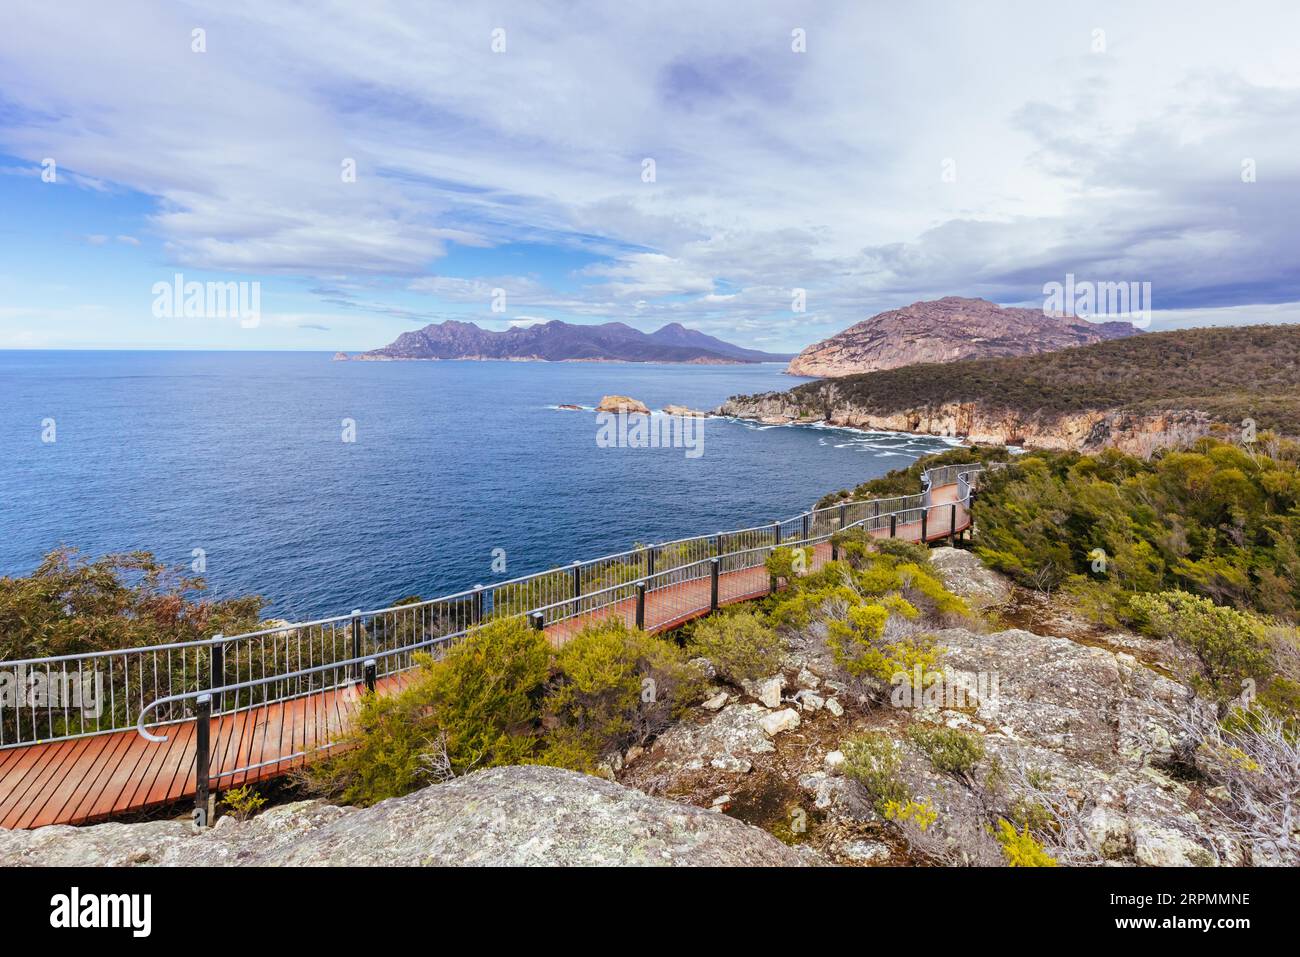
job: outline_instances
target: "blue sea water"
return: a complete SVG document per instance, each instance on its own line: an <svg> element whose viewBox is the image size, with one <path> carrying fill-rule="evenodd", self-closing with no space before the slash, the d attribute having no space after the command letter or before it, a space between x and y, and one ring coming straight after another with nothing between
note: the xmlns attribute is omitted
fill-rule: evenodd
<svg viewBox="0 0 1300 957"><path fill-rule="evenodd" d="M768 427L716 418L704 424L703 455L688 458L681 448L599 448L594 407L604 393L627 394L656 408L670 402L711 409L733 394L789 388L798 382L773 364L723 367L606 363L416 362L333 362L329 353L0 351L0 575L27 575L58 544L89 554L146 549L169 563L188 566L202 548L209 585L216 595L262 594L275 615L298 619L384 605L410 593L429 597L622 550L633 544L743 527L799 513L827 491L847 487L946 447L942 440L817 428ZM505 550L506 571L492 570L494 549ZM355 442L343 442L344 419L355 421ZM55 442L41 441L46 419L54 419ZM556 409L562 402L589 407L580 413Z"/></svg>

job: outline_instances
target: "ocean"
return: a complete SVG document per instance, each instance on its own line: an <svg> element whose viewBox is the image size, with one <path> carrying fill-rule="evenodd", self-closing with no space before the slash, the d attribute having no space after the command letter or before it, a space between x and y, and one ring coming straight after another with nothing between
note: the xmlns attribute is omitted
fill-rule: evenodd
<svg viewBox="0 0 1300 957"><path fill-rule="evenodd" d="M604 393L626 394L656 408L668 403L711 409L731 395L789 388L802 380L782 374L783 365L699 366L616 363L452 362L333 362L330 353L0 351L0 575L28 575L55 546L71 546L90 556L141 549L187 570L199 562L213 595L262 594L272 615L298 619L376 608L408 595L432 597L654 542L752 525L801 512L824 493L855 484L949 446L940 439L811 427L774 427L714 418L703 423L701 455L681 447L601 447L594 407Z"/></svg>

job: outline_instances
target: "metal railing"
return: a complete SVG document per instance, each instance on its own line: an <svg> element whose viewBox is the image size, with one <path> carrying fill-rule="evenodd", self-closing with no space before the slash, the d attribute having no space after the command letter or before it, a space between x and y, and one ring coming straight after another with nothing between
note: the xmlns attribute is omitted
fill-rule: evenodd
<svg viewBox="0 0 1300 957"><path fill-rule="evenodd" d="M928 471L922 494L840 503L763 525L651 545L425 601L309 621L272 626L249 633L188 642L0 662L0 683L18 694L0 696L0 749L132 729L152 740L165 740L168 726L197 719L203 733L195 734L202 755L211 717L375 684L414 667L416 653L435 651L490 619L523 615L537 628L572 634L588 621L619 615L631 626L662 628L735 601L769 592L765 561L777 546L815 546L848 529L860 528L870 535L894 537L907 527L906 538L954 536L969 524L969 505L980 465L961 465ZM328 719L324 730L303 737L315 743L262 764L282 763L334 745ZM956 484L956 502L932 504L933 490ZM217 768L216 779L256 769L256 763ZM201 771L199 784L206 790L209 777ZM827 559L817 555L814 568Z"/></svg>

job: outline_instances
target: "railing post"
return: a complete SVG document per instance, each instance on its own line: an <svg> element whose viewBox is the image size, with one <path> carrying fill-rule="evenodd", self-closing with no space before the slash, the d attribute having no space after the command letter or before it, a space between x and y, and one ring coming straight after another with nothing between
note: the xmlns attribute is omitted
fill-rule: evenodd
<svg viewBox="0 0 1300 957"><path fill-rule="evenodd" d="M890 532L889 536L891 539L896 537L897 529L897 513L890 513Z"/></svg>
<svg viewBox="0 0 1300 957"><path fill-rule="evenodd" d="M778 588L778 580L775 573L769 573L769 594L774 594ZM775 546L770 550L769 555L774 555L775 551Z"/></svg>
<svg viewBox="0 0 1300 957"><path fill-rule="evenodd" d="M646 582L643 580L636 583L635 627L644 631L645 623L645 612Z"/></svg>
<svg viewBox="0 0 1300 957"><path fill-rule="evenodd" d="M832 536L831 543L831 561L838 561L839 557L838 541Z"/></svg>
<svg viewBox="0 0 1300 957"><path fill-rule="evenodd" d="M781 529L780 522L774 519L772 523L774 534L774 542L777 547L781 544Z"/></svg>
<svg viewBox="0 0 1300 957"><path fill-rule="evenodd" d="M533 612L530 616L530 621L533 628L539 632L544 630L544 616L542 612Z"/></svg>
<svg viewBox="0 0 1300 957"><path fill-rule="evenodd" d="M361 656L361 632L360 609L354 609L352 613L351 624L352 651L350 656L354 661L351 667L352 675L355 680L361 680L361 665L355 661Z"/></svg>
<svg viewBox="0 0 1300 957"><path fill-rule="evenodd" d="M482 624L484 613L484 598L483 594L484 588L482 584L475 584L472 602L472 624L477 625Z"/></svg>
<svg viewBox="0 0 1300 957"><path fill-rule="evenodd" d="M722 544L722 534L718 534L714 536L714 553L716 557L720 557L723 555Z"/></svg>
<svg viewBox="0 0 1300 957"><path fill-rule="evenodd" d="M377 663L374 658L368 658L364 663L364 669L365 683L368 693L373 694L376 689L376 679Z"/></svg>
<svg viewBox="0 0 1300 957"><path fill-rule="evenodd" d="M949 537L950 545L955 547L956 541L956 534L957 506L954 502L950 507L950 533Z"/></svg>
<svg viewBox="0 0 1300 957"><path fill-rule="evenodd" d="M656 545L649 545L646 550L646 570L647 577L652 576L655 572Z"/></svg>
<svg viewBox="0 0 1300 957"><path fill-rule="evenodd" d="M921 518L921 535L920 540L923 545L927 542L927 524L929 508L928 505L922 509Z"/></svg>
<svg viewBox="0 0 1300 957"><path fill-rule="evenodd" d="M710 559L710 612L716 612L719 607L719 590L720 558L716 557Z"/></svg>
<svg viewBox="0 0 1300 957"><path fill-rule="evenodd" d="M210 693L202 693L196 699L196 756L195 775L196 787L193 826L197 831L208 827L210 783L210 730L212 698Z"/></svg>
<svg viewBox="0 0 1300 957"><path fill-rule="evenodd" d="M222 687L224 683L224 645L218 640L224 637L219 632L210 646L210 689ZM218 699L217 710L219 714L224 709L224 692L221 692Z"/></svg>
<svg viewBox="0 0 1300 957"><path fill-rule="evenodd" d="M810 536L811 522L812 512L805 512L802 517L802 538L805 545Z"/></svg>
<svg viewBox="0 0 1300 957"><path fill-rule="evenodd" d="M847 503L841 503L838 510L839 518L839 528L842 530L847 523Z"/></svg>
<svg viewBox="0 0 1300 957"><path fill-rule="evenodd" d="M572 563L571 576L572 574L573 596L575 602L582 597L581 574L581 562L576 560ZM578 609L575 603L575 614Z"/></svg>

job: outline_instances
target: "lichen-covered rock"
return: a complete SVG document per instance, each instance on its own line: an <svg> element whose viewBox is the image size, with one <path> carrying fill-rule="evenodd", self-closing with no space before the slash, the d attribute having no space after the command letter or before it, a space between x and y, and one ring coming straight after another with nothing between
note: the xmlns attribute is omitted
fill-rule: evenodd
<svg viewBox="0 0 1300 957"><path fill-rule="evenodd" d="M1009 601L1013 592L1012 585L1003 575L987 567L970 551L949 547L936 547L930 551L931 561L949 590L966 600L973 607L981 609L1001 605Z"/></svg>
<svg viewBox="0 0 1300 957"><path fill-rule="evenodd" d="M659 735L649 751L649 757L657 763L675 770L700 770L716 759L739 758L773 752L774 745L759 725L759 720L769 712L758 703L729 704L705 723L684 722L675 725Z"/></svg>
<svg viewBox="0 0 1300 957"><path fill-rule="evenodd" d="M791 848L763 831L720 814L648 795L610 782L557 768L525 766L488 769L363 809L343 809L312 801L275 808L244 823L225 818L205 834L192 834L186 822L170 821L0 832L0 865L247 865L300 866L520 865L785 866L821 863L813 852Z"/></svg>

